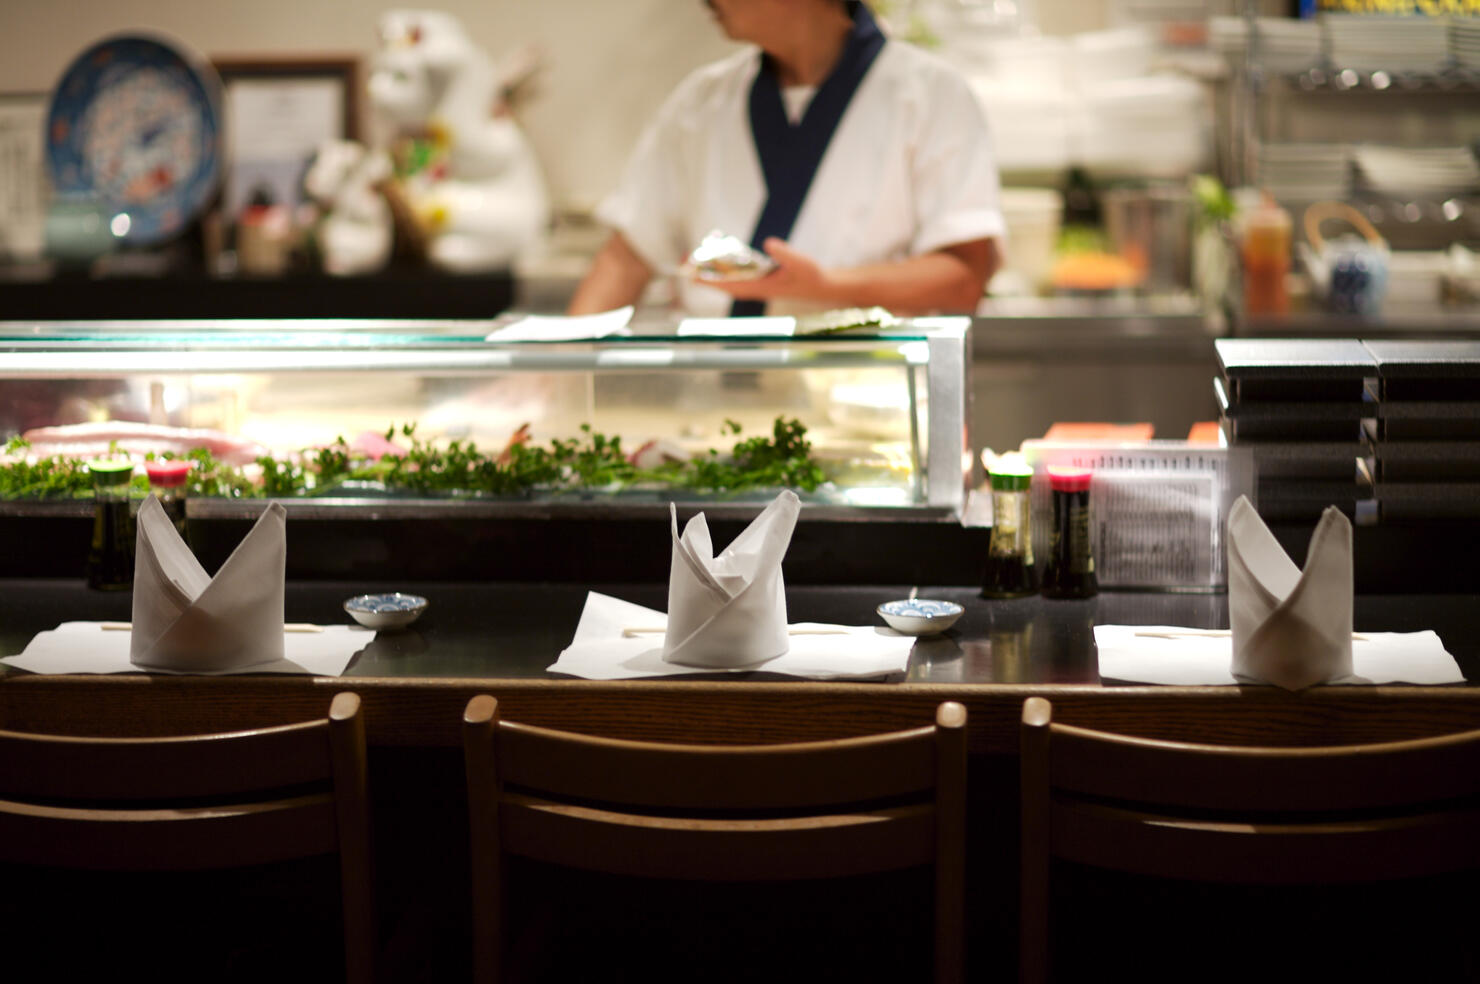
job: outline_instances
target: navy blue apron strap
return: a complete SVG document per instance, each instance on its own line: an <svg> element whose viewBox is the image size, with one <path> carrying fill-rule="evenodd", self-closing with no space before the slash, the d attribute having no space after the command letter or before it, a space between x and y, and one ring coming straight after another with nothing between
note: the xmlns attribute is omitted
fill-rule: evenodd
<svg viewBox="0 0 1480 984"><path fill-rule="evenodd" d="M749 115L752 134L766 186L767 197L749 244L759 251L768 237L788 238L828 146L852 98L886 40L866 7L856 1L849 4L853 25L837 65L818 88L799 123L793 126L786 117L779 81L769 56L763 55L749 94ZM764 313L765 301L736 299L731 306L730 316L752 316Z"/></svg>

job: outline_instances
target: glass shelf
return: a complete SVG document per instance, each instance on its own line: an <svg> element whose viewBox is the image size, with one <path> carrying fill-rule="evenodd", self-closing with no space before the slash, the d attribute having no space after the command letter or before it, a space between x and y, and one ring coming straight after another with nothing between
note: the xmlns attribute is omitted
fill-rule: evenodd
<svg viewBox="0 0 1480 984"><path fill-rule="evenodd" d="M37 322L0 322L0 353L5 361L3 376L116 375L141 372L192 373L399 370L482 372L533 369L549 371L686 368L736 370L781 367L847 368L892 363L923 366L935 358L949 361L948 348L959 349L970 327L968 317L914 319L891 329L790 336L732 334L679 337L671 324L636 325L627 333L594 340L495 342L484 338L504 320L427 322L321 321Z"/></svg>
<svg viewBox="0 0 1480 984"><path fill-rule="evenodd" d="M1345 69L1333 67L1320 67L1298 73L1273 75L1284 80L1292 87L1311 92L1347 92L1358 91L1388 93L1472 93L1480 91L1480 70L1469 68L1451 68L1430 72L1409 72Z"/></svg>
<svg viewBox="0 0 1480 984"><path fill-rule="evenodd" d="M734 440L721 426L731 421L747 435L766 435L781 416L801 422L840 494L815 497L814 504L848 509L895 505L959 515L973 471L968 419L971 318L911 319L891 328L792 336L746 334L744 319L736 319L734 334L678 335L676 322L635 323L621 335L569 341L489 342L485 336L507 320L419 321L312 320L113 322L0 322L0 442L34 428L90 420L141 422L176 430L211 429L284 455L411 422L426 440L465 440L497 449L524 433L535 443L577 438L586 426L633 449L667 442L664 452L699 457ZM592 499L623 511L653 507L655 493L635 492ZM582 496L536 496L537 509L558 504L586 508ZM371 488L341 512L381 499L381 490Z"/></svg>

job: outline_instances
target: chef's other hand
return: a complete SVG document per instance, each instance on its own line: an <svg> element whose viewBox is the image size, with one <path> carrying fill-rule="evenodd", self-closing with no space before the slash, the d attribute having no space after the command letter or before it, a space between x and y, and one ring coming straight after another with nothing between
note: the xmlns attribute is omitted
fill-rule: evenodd
<svg viewBox="0 0 1480 984"><path fill-rule="evenodd" d="M750 300L768 300L780 297L817 300L827 296L826 272L811 257L790 247L783 239L769 236L762 244L765 252L778 265L771 272L759 278L748 280L717 281L696 276L695 281L720 290L737 299Z"/></svg>

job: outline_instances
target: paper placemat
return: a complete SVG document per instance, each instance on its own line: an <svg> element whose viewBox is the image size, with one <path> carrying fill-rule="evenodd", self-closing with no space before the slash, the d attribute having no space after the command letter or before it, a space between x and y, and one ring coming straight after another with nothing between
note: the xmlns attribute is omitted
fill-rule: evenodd
<svg viewBox="0 0 1480 984"><path fill-rule="evenodd" d="M20 654L3 658L0 662L31 672L45 674L101 674L139 672L170 673L162 670L145 670L130 662L131 631L104 628L104 622L66 622L54 629L38 633ZM356 654L374 638L374 632L354 626L336 625L315 628L319 631L284 631L284 659L201 675L227 675L237 673L307 674L318 676L340 676Z"/></svg>
<svg viewBox="0 0 1480 984"><path fill-rule="evenodd" d="M631 305L609 311L588 315L569 316L551 315L530 315L491 332L485 336L485 341L496 342L553 341L592 340L605 337L626 328L635 312Z"/></svg>
<svg viewBox="0 0 1480 984"><path fill-rule="evenodd" d="M744 666L726 669L675 664L662 660L666 614L595 592L589 592L573 642L547 670L598 681L699 673L764 672L823 680L852 680L875 679L906 671L914 638L880 627L798 623L790 626L790 649L786 654Z"/></svg>
<svg viewBox="0 0 1480 984"><path fill-rule="evenodd" d="M1232 671L1232 641L1229 631L1157 625L1095 625L1101 679L1184 686L1239 685ZM1342 685L1403 683L1429 685L1464 683L1463 674L1434 631L1410 632L1360 632L1353 635L1353 675L1329 682Z"/></svg>

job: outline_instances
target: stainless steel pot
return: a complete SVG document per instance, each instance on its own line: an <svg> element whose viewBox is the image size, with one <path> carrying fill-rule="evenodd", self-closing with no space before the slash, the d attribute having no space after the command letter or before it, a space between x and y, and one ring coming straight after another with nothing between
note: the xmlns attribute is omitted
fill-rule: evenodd
<svg viewBox="0 0 1480 984"><path fill-rule="evenodd" d="M1191 287L1191 258L1193 201L1189 190L1179 186L1110 189L1102 193L1101 200L1106 231L1113 250L1125 258L1143 274L1140 285L1143 289L1162 290L1185 289Z"/></svg>

